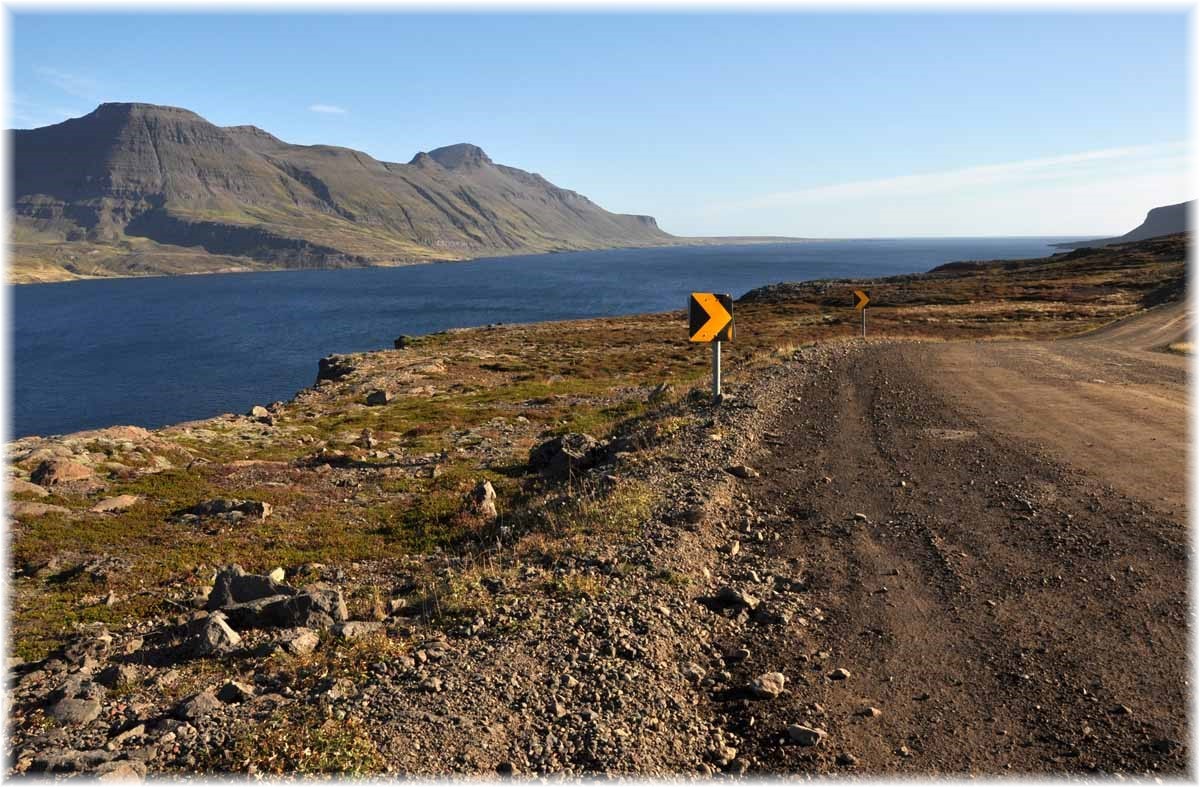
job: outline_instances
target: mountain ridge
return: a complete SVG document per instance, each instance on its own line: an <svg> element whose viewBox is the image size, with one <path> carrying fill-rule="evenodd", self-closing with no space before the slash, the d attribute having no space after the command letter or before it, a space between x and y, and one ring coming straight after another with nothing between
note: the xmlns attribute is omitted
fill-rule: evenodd
<svg viewBox="0 0 1200 787"><path fill-rule="evenodd" d="M1189 216L1194 206L1194 199L1184 202L1151 208L1142 223L1123 235L1116 237L1057 243L1052 245L1061 248L1080 248L1104 246L1138 241L1180 233L1190 232Z"/></svg>
<svg viewBox="0 0 1200 787"><path fill-rule="evenodd" d="M132 102L102 104L89 114L42 128L12 131L14 172L12 203L15 216L10 276L32 280L81 276L406 264L515 254L685 243L660 229L652 216L609 212L577 192L557 186L540 175L494 162L480 147L465 141L417 153L407 164L381 161L362 151L330 145L293 145L254 125L217 126L186 108Z"/></svg>

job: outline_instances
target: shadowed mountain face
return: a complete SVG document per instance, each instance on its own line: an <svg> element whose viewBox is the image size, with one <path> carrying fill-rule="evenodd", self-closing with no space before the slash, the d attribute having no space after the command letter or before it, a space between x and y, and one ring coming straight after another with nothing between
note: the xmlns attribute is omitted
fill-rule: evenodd
<svg viewBox="0 0 1200 787"><path fill-rule="evenodd" d="M340 147L291 145L254 126L217 127L189 110L144 104L104 104L86 116L44 128L13 131L15 208L14 261L87 274L89 262L99 266L95 273L169 272L266 267L316 267L399 264L500 254L671 243L651 217L610 213L574 191L559 188L541 176L495 163L475 145L457 144L418 154L408 164L381 162L362 152ZM195 261L174 270L170 259Z"/></svg>
<svg viewBox="0 0 1200 787"><path fill-rule="evenodd" d="M1119 237L1054 244L1059 247L1070 248L1095 247L1143 240L1175 234L1189 232L1189 217L1194 205L1194 200L1181 203L1153 208L1149 211L1144 221L1139 226Z"/></svg>

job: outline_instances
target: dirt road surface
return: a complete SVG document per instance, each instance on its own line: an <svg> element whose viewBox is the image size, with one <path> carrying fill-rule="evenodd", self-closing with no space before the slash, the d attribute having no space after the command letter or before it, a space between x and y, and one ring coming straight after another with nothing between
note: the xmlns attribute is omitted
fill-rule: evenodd
<svg viewBox="0 0 1200 787"><path fill-rule="evenodd" d="M1086 771L1182 774L1187 771L1187 702L1186 364L1182 358L1147 350L1177 339L1183 307L1173 307L1082 338L1052 343L873 343L812 375L798 376L793 398L754 459L761 476L743 482L734 503L781 522L774 557L801 566L814 608L812 626L747 639L756 670L777 669L794 678L795 690L784 702L743 704L732 713L756 758L774 771L853 770L875 773L1038 773ZM829 736L819 747L785 746L778 731L797 723L824 730Z"/></svg>
<svg viewBox="0 0 1200 787"><path fill-rule="evenodd" d="M1186 340L1188 313L1184 304L1170 304L1118 322L1086 336L1060 342L958 343L930 348L932 379L955 406L976 410L990 429L1012 434L1045 447L1062 460L1131 495L1182 519L1186 503L1188 434L1186 373L1187 357L1162 351L1170 343Z"/></svg>

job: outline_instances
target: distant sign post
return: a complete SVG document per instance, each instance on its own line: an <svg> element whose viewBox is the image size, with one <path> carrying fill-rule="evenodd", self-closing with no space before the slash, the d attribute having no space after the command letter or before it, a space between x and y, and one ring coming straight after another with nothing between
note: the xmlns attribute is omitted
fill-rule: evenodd
<svg viewBox="0 0 1200 787"><path fill-rule="evenodd" d="M867 333L867 307L870 301L869 293L863 290L854 290L854 294L856 298L855 309L861 312L862 332L862 336L865 340Z"/></svg>
<svg viewBox="0 0 1200 787"><path fill-rule="evenodd" d="M731 294L699 293L693 292L689 301L689 334L691 342L709 342L712 346L712 388L714 403L719 403L721 396L721 341L731 341L733 337L733 311Z"/></svg>

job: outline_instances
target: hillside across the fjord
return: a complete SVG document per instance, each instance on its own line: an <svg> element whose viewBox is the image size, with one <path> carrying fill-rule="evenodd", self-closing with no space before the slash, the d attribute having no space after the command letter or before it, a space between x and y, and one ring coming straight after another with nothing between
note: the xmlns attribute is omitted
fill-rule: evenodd
<svg viewBox="0 0 1200 787"><path fill-rule="evenodd" d="M82 277L406 264L501 255L717 241L677 238L661 230L651 216L610 213L579 193L556 186L539 175L493 162L478 146L460 143L417 154L407 163L384 162L360 151L329 145L292 145L254 126L219 127L187 109L138 103L105 103L87 115L43 128L12 131L15 223L10 251L11 282L49 281Z"/></svg>

